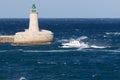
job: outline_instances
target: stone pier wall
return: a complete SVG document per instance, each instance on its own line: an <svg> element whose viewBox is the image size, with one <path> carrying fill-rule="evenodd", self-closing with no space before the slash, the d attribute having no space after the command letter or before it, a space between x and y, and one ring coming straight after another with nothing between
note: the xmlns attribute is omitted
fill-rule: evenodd
<svg viewBox="0 0 120 80"><path fill-rule="evenodd" d="M14 36L12 34L11 36L3 35L4 36L0 36L0 43L13 43L14 41Z"/></svg>

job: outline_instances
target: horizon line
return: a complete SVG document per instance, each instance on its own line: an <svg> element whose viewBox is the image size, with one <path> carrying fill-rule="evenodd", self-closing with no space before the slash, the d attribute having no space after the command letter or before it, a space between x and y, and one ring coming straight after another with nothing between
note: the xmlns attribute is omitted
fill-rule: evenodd
<svg viewBox="0 0 120 80"><path fill-rule="evenodd" d="M40 18L40 17L37 19L120 19L120 18L42 18L44 17ZM28 18L0 18L1 19L30 19Z"/></svg>

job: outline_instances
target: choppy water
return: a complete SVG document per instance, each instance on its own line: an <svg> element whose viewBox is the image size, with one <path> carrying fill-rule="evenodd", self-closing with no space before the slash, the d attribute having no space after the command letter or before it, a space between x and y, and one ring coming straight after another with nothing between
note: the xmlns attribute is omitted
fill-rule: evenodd
<svg viewBox="0 0 120 80"><path fill-rule="evenodd" d="M120 19L41 19L39 20L40 28L51 30L54 34L54 40L53 44L36 46L14 46L10 44L0 44L0 80L120 80ZM28 28L28 19L0 19L0 34L15 34L15 32L22 31L26 28ZM72 40L77 40L90 46L95 46L93 47L89 47L85 48L81 47L77 48L64 48L60 47L61 44L67 42L71 41Z"/></svg>

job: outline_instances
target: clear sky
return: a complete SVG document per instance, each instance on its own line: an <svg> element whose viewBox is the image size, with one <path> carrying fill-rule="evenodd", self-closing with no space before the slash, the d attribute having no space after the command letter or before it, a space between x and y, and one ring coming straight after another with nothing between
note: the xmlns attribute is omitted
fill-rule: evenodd
<svg viewBox="0 0 120 80"><path fill-rule="evenodd" d="M0 18L28 18L29 16L29 14L32 4L35 3L38 11L39 13L39 18L120 18L120 0L0 0Z"/></svg>

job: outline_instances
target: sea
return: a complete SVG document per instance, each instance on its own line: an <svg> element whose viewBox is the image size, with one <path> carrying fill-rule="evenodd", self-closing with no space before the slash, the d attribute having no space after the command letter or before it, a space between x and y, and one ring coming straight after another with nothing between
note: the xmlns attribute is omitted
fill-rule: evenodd
<svg viewBox="0 0 120 80"><path fill-rule="evenodd" d="M56 18L52 19L43 18L39 19L39 26L40 30L45 29L52 31L54 34L54 40L52 44L43 45L23 46L16 46L10 43L0 44L0 80L120 80L120 19L102 18L87 19L81 18ZM17 32L19 32L23 31L28 28L29 24L29 19L0 19L0 35L13 35ZM62 46L66 43L70 44L70 41L78 41L83 44L83 46L72 46L64 47ZM84 45L87 45L87 47L84 47Z"/></svg>

